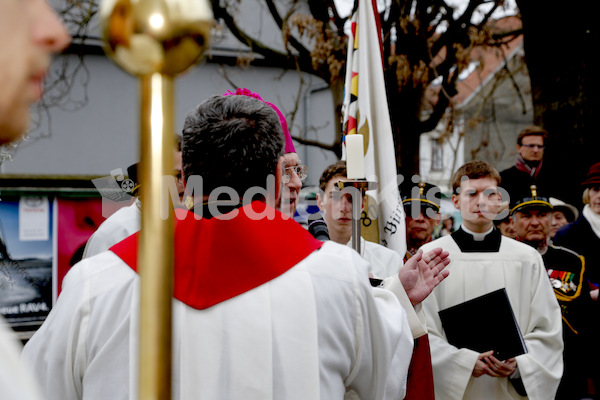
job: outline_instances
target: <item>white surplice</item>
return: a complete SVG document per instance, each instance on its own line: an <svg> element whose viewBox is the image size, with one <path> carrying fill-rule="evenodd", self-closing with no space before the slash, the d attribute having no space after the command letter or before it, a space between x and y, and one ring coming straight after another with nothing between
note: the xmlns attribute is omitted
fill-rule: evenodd
<svg viewBox="0 0 600 400"><path fill-rule="evenodd" d="M447 269L451 273L422 304L426 314L431 348L436 398L440 400L469 399L522 399L507 378L497 378L486 375L476 378L471 375L479 353L466 349L458 349L447 342L438 314L438 311L505 287L529 353L516 357L518 370L529 399L538 400L548 400L554 398L563 371L562 356L563 347L560 309L553 292L541 257L535 249L517 241L502 236L499 252L462 252L451 236L445 236L422 247L424 252L439 246L449 252L451 261Z"/></svg>
<svg viewBox="0 0 600 400"><path fill-rule="evenodd" d="M92 256L108 250L110 247L140 230L141 226L141 201L137 198L131 205L121 208L107 218L92 235L88 240L84 249L83 258L88 258Z"/></svg>
<svg viewBox="0 0 600 400"><path fill-rule="evenodd" d="M375 277L382 279L390 276L397 275L403 264L402 257L395 251L379 244L374 242L368 241L361 237L360 239L361 245L361 256L370 263L370 272L372 272ZM352 239L347 244L347 246L352 247Z"/></svg>
<svg viewBox="0 0 600 400"><path fill-rule="evenodd" d="M413 306L398 277L399 270L403 265L403 260L397 252L384 246L368 241L361 237L361 257L369 263L369 270L375 278L384 279L382 286L386 289L391 290L395 293L407 314L408 320L414 339L419 338L427 333L426 326L426 320L420 303ZM352 241L351 240L345 246L352 247Z"/></svg>
<svg viewBox="0 0 600 400"><path fill-rule="evenodd" d="M20 360L21 346L14 333L7 324L2 316L0 316L0 399L5 400L38 400L42 399L31 373L26 366L22 364Z"/></svg>
<svg viewBox="0 0 600 400"><path fill-rule="evenodd" d="M282 275L249 291L204 310L196 310L177 300L173 301L173 398L218 400L319 399L343 399L347 389L353 389L362 399L401 399L404 394L407 372L413 345L412 335L404 311L393 291L369 286L367 264L353 250L329 241ZM105 252L81 262L71 269L64 281L61 295L46 321L25 347L22 357L32 364L48 399L112 399L136 399L139 307L139 277L112 252Z"/></svg>

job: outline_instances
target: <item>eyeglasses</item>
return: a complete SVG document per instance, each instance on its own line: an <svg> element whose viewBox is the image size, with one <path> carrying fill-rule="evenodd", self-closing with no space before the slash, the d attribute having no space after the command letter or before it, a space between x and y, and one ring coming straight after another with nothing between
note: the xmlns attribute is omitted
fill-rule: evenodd
<svg viewBox="0 0 600 400"><path fill-rule="evenodd" d="M292 178L292 171L296 173L296 174L300 180L300 181L304 181L307 177L308 173L308 167L303 165L297 165L299 166L294 166L286 167L284 168L285 172L285 173L282 178L284 184L286 184L290 182Z"/></svg>
<svg viewBox="0 0 600 400"><path fill-rule="evenodd" d="M522 146L527 148L529 149L533 149L537 148L541 150L544 150L545 146L544 145L530 144L523 144Z"/></svg>

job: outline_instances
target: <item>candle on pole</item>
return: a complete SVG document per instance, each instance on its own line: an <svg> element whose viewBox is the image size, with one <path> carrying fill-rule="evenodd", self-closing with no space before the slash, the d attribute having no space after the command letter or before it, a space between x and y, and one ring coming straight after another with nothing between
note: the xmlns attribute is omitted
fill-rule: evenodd
<svg viewBox="0 0 600 400"><path fill-rule="evenodd" d="M347 178L350 180L346 182L338 182L338 188L341 190L349 190L351 195L352 203L352 248L359 253L361 252L361 245L360 241L361 233L361 227L362 199L364 192L372 187L374 183L365 181L364 154L364 139L362 134L350 134L345 137L346 145L346 160Z"/></svg>
<svg viewBox="0 0 600 400"><path fill-rule="evenodd" d="M364 140L362 134L352 134L345 137L346 144L347 174L347 179L365 179L364 156Z"/></svg>

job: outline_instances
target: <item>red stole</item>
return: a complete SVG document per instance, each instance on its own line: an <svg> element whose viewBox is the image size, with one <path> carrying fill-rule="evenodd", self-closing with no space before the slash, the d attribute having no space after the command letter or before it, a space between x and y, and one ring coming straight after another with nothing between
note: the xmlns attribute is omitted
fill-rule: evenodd
<svg viewBox="0 0 600 400"><path fill-rule="evenodd" d="M281 213L267 206L262 202L256 201L250 204L223 215L229 217L237 213L235 217L228 220L222 220L217 217L197 220L193 212L186 212L185 219L177 221L175 232L174 265L174 297L195 309L205 309L253 289L281 275L305 258L315 250L320 248L322 244L292 219L284 219ZM137 260L137 232L109 249L134 270L138 271Z"/></svg>
<svg viewBox="0 0 600 400"><path fill-rule="evenodd" d="M435 400L433 376L429 340L427 334L418 338L414 342L414 346L411 361L409 366L407 382L407 390L404 400ZM407 251L404 260L405 264L413 255Z"/></svg>
<svg viewBox="0 0 600 400"><path fill-rule="evenodd" d="M424 335L415 340L415 344L408 372L407 389L405 400L434 400L435 397L431 358L428 335Z"/></svg>

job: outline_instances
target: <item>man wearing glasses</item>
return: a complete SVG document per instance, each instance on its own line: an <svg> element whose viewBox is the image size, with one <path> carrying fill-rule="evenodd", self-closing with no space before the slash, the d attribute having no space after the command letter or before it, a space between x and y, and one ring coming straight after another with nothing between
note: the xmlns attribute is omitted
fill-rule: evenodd
<svg viewBox="0 0 600 400"><path fill-rule="evenodd" d="M293 151L285 154L284 157L284 169L285 173L282 177L284 187L281 198L280 209L281 212L292 218L294 217L299 198L300 191L302 187L302 183L306 178L308 174L308 167L300 164L301 162L297 154L293 148L293 143L291 146Z"/></svg>
<svg viewBox="0 0 600 400"><path fill-rule="evenodd" d="M548 136L548 132L539 126L532 125L525 128L518 134L517 141L517 159L515 165L501 172L501 187L505 189L510 197L516 196L532 185L535 185L546 193L552 194L553 187L551 185L549 169L543 165L543 159L545 146Z"/></svg>
<svg viewBox="0 0 600 400"><path fill-rule="evenodd" d="M308 168L302 164L296 151L293 142L285 117L279 108L274 104L263 99L259 93L253 92L246 88L238 88L235 92L229 91L223 94L224 96L235 95L239 95L251 97L261 101L268 105L275 111L279 118L285 141L283 164L285 173L282 177L282 182L284 186L278 206L279 211L293 219L298 203L302 183L306 178L308 174Z"/></svg>

